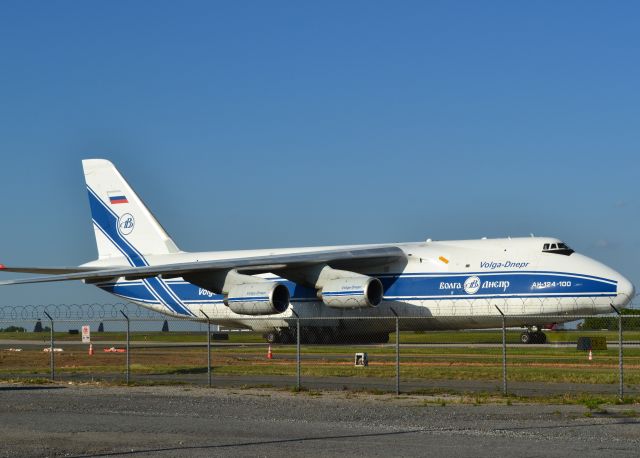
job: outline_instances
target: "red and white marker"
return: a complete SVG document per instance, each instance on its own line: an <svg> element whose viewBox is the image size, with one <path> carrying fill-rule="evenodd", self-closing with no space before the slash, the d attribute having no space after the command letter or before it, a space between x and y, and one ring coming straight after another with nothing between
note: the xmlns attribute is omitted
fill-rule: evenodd
<svg viewBox="0 0 640 458"><path fill-rule="evenodd" d="M88 352L89 356L95 355L94 354L94 352L92 344L90 343L89 347L89 351Z"/></svg>
<svg viewBox="0 0 640 458"><path fill-rule="evenodd" d="M270 344L268 347L267 359L272 359L273 357L272 348Z"/></svg>
<svg viewBox="0 0 640 458"><path fill-rule="evenodd" d="M593 356L592 351L590 348L588 355L588 360L591 361L593 360Z"/></svg>

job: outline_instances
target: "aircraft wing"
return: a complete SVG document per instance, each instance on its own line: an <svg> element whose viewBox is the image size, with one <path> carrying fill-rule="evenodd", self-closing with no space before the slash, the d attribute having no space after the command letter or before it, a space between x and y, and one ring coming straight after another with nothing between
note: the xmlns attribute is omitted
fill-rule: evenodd
<svg viewBox="0 0 640 458"><path fill-rule="evenodd" d="M138 279L159 276L168 277L179 277L190 274L212 272L234 269L254 273L278 271L284 269L293 270L319 264L326 264L343 268L347 267L388 264L405 258L405 253L396 246L380 246L382 247L360 248L281 254L264 256L226 259L136 267L96 268L19 268L0 266L0 271L54 274L49 276L1 281L0 286L8 285L77 280L83 280L89 283L97 283L115 278Z"/></svg>
<svg viewBox="0 0 640 458"><path fill-rule="evenodd" d="M39 274L55 275L77 273L95 271L99 269L93 267L8 267L0 264L0 271Z"/></svg>

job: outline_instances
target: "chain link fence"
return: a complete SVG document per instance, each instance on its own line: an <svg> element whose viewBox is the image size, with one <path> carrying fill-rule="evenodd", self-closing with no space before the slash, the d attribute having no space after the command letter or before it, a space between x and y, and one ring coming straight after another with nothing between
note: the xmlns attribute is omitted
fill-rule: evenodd
<svg viewBox="0 0 640 458"><path fill-rule="evenodd" d="M458 392L525 395L610 394L621 398L640 395L640 316L612 309L611 315L541 315L537 317L501 314L473 317L479 328L494 323L490 329L447 330L461 322L461 316L371 316L286 317L286 327L268 331L274 325L274 317L256 317L242 320L242 324L219 326L215 321L169 318L134 304L103 304L0 307L0 380L18 380L99 381L130 384L199 384L212 386L287 387L312 390L337 389L403 393L439 393ZM535 323L551 329L524 329L520 323ZM82 340L82 326L90 328L90 343Z"/></svg>

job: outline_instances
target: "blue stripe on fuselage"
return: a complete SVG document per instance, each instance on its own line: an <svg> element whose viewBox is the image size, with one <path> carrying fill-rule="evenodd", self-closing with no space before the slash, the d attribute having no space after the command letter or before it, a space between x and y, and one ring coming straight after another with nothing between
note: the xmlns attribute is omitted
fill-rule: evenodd
<svg viewBox="0 0 640 458"><path fill-rule="evenodd" d="M476 273L481 285L475 294L467 294L464 289L464 281L469 278L469 274L440 274L436 277L432 274L386 274L378 278L383 282L385 300L427 300L460 299L517 298L583 296L591 297L616 295L616 282L609 279L598 280L579 274L562 273L514 272L496 273ZM221 303L223 295L215 294L182 280L170 280L165 283L173 294L185 303ZM140 297L145 300L149 300L149 294L144 292L144 286L141 281L129 282L121 281L116 284L110 283L101 286L107 291L128 297ZM292 302L317 300L316 291L283 279L271 279L286 285L289 289Z"/></svg>
<svg viewBox="0 0 640 458"><path fill-rule="evenodd" d="M403 276L385 277L379 278L383 284L385 297L435 297L439 298L458 297L470 298L482 296L520 295L524 297L555 295L578 295L607 293L615 295L617 286L613 280L598 280L577 274L564 274L529 272L515 272L493 273L461 274L442 274L438 276ZM472 277L478 277L480 283L479 287L475 293L470 294L465 291L465 281Z"/></svg>

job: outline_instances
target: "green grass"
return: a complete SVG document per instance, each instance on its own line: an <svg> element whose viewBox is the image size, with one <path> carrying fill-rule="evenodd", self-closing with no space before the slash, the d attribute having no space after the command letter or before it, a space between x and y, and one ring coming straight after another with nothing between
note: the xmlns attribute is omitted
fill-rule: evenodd
<svg viewBox="0 0 640 458"><path fill-rule="evenodd" d="M576 350L575 346L546 347L532 345L509 347L507 353L509 381L560 382L583 384L618 384L618 348L595 352L593 361L587 361L587 353ZM401 380L483 380L500 381L502 377L502 349L498 347L459 347L407 345L401 347ZM393 345L302 345L302 376L359 377L389 379L395 378L395 349ZM177 347L155 348L136 347L135 342L205 342L206 334L195 332L141 332L132 334L134 345L131 352L131 369L134 374L198 375L206 373L206 348ZM294 376L296 370L294 356L296 351L295 345L273 345L274 360L266 360L267 345L226 346L214 344L212 354L215 374L256 376L267 375ZM84 346L63 346L67 341L79 341L80 337L61 333L55 339L66 351L56 355L56 371L61 373L93 374L124 373L125 354L103 354L99 339L110 341L122 341L124 333L93 333L96 356L88 356ZM43 353L41 348L16 353L0 351L0 375L47 373L49 356ZM414 344L429 338L439 341L450 339L477 341L481 338L494 339L501 334L495 331L403 333L403 338ZM640 346L626 346L625 351L625 382L629 385L640 385ZM0 345L4 339L42 340L45 347L48 342L48 333L0 333ZM230 343L262 341L260 333L243 332L230 334ZM353 368L353 355L360 350L369 353L370 366L366 368ZM559 331L547 335L565 336L567 340L575 340L579 335L618 334L598 331L593 332Z"/></svg>
<svg viewBox="0 0 640 458"><path fill-rule="evenodd" d="M145 341L156 342L207 342L206 333L194 332L132 332L129 339L133 342ZM21 340L25 341L30 340L42 341L48 343L50 339L50 332L43 332L39 333L31 332L0 332L0 344L5 340ZM117 341L126 342L126 332L104 332L102 333L92 332L91 337L93 343L104 341ZM57 342L81 342L81 335L71 335L67 332L54 332L54 340Z"/></svg>
<svg viewBox="0 0 640 458"><path fill-rule="evenodd" d="M436 331L414 332L401 332L400 344L439 343L502 343L502 332L499 330L465 330L463 331ZM604 336L608 342L618 342L618 331L591 331L567 330L565 331L545 331L548 343L576 342L579 336ZM520 343L520 339L521 331L508 330L506 334L507 343ZM625 340L640 340L640 331L625 331L623 336ZM389 342L395 342L395 333L391 333Z"/></svg>
<svg viewBox="0 0 640 458"><path fill-rule="evenodd" d="M538 382L556 382L587 384L614 384L618 383L617 370L610 368L594 368L588 367L569 371L562 367L554 368L542 367L512 366L507 369L509 381ZM475 367L459 366L443 367L401 366L401 377L402 381L423 380L488 380L501 381L502 369L499 365ZM301 369L303 377L358 377L384 379L392 380L395 376L395 369L394 365L382 366L370 366L366 368L356 368L352 366L340 366L329 363L304 364ZM255 376L274 375L294 377L296 372L295 365L291 364L261 365L236 363L232 365L213 366L213 375ZM152 364L134 363L130 365L132 374L165 374L169 375L192 374L206 374L206 365ZM104 365L65 367L59 364L56 369L57 373L77 374L86 373L99 374L124 372L124 365L114 366ZM39 371L32 369L9 369L1 368L0 373L13 374L35 374ZM625 373L626 383L633 384L640 384L640 370ZM43 367L39 372L46 371Z"/></svg>

